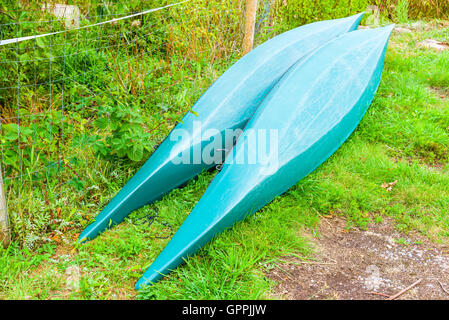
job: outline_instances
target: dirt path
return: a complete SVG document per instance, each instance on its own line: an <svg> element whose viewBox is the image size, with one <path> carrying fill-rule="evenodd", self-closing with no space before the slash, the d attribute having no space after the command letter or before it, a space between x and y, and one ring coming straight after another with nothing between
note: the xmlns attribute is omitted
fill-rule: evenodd
<svg viewBox="0 0 449 320"><path fill-rule="evenodd" d="M427 239L418 235L410 235L406 236L397 232L392 221L385 219L382 223L369 225L366 231L357 230L345 231L346 222L340 218L322 220L319 230L320 238L310 239L316 246L316 261L305 262L298 259L288 259L288 263L278 264L279 268L274 268L268 273L268 277L278 282L274 294L280 298L291 299L387 299L387 297L370 293L375 292L388 295L393 295L408 287L416 281L422 279L420 283L402 295L397 299L449 299L449 247L439 246L432 243Z"/></svg>

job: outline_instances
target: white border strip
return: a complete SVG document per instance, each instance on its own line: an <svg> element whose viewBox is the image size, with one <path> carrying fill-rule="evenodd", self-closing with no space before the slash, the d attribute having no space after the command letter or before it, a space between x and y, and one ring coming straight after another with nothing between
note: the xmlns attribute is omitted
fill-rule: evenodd
<svg viewBox="0 0 449 320"><path fill-rule="evenodd" d="M148 13L158 11L169 7L176 6L190 1L192 0L186 0L184 1L167 5L162 7L150 9L145 11L140 12L130 15L118 18L115 18L111 20L105 21L99 23L88 25L73 29L55 32L44 34L23 37L3 40L0 41L0 46L10 44L34 39L62 33L83 29L110 23L143 15Z"/></svg>

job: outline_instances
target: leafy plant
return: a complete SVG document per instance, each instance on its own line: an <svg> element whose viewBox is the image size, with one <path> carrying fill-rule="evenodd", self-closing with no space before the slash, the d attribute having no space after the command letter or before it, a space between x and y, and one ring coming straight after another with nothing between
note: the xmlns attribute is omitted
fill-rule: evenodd
<svg viewBox="0 0 449 320"><path fill-rule="evenodd" d="M154 144L151 139L151 135L147 131L145 124L145 118L138 107L134 105L124 104L118 104L116 105L107 105L102 107L98 112L98 117L94 122L94 126L102 132L101 136L96 134L96 140L93 146L94 150L100 155L106 158L113 156L120 158L126 158L137 162L142 160L148 153L152 151Z"/></svg>

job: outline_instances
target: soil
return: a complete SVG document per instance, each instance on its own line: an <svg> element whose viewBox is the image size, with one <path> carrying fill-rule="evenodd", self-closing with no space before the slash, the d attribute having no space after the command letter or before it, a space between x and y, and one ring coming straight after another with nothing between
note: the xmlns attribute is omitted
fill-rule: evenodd
<svg viewBox="0 0 449 320"><path fill-rule="evenodd" d="M426 238L417 234L404 235L395 230L393 221L388 219L378 224L370 224L366 230L346 230L346 221L342 218L323 219L319 228L319 239L308 235L316 248L315 260L306 261L290 257L286 258L287 262L279 264L268 272L267 276L279 284L273 289L276 297L287 299L377 299L384 300L408 287L420 279L423 280L396 299L449 299L449 247L432 243Z"/></svg>
<svg viewBox="0 0 449 320"><path fill-rule="evenodd" d="M430 90L432 92L436 95L441 99L445 99L449 98L449 90L447 88L431 87Z"/></svg>

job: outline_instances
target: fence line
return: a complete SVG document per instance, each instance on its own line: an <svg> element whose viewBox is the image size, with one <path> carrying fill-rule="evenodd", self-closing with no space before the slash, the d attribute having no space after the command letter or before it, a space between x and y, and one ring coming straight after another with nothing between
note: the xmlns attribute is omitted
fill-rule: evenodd
<svg viewBox="0 0 449 320"><path fill-rule="evenodd" d="M52 32L58 27L51 25L44 42L38 31L38 23L34 23L34 36L20 37L21 26L28 27L32 22L19 22L10 26L17 37L26 40L11 42L1 42L0 51L0 167L3 177L14 237L29 248L61 229L53 227L56 213L62 215L62 221L72 221L74 227L80 225L84 215L94 215L104 199L111 195L109 184L115 180L114 175L121 176L140 165L130 165L130 153L119 154L112 143L115 139L124 139L122 144L131 146L142 144L146 154L154 150L172 128L190 108L203 91L233 62L240 56L243 36L243 0L230 2L232 7L222 11L219 3L209 7L178 5L189 1L180 2L150 15L140 15L139 26L124 22L125 17L135 17L136 13L125 16L116 24L107 26L113 19L76 29ZM130 143L119 127L130 126L131 136L141 142ZM100 19L117 15L98 15Z"/></svg>
<svg viewBox="0 0 449 320"><path fill-rule="evenodd" d="M65 33L71 31L79 30L99 26L105 24L109 24L114 23L119 21L136 17L161 10L171 7L179 5L190 1L192 0L187 0L172 4L157 8L150 9L145 11L125 16L124 17L116 18L106 21L97 23L90 25L84 26L77 28L61 31L52 32L45 34L36 35L23 37L19 37L0 41L0 46L3 45L25 41L54 35Z"/></svg>
<svg viewBox="0 0 449 320"><path fill-rule="evenodd" d="M0 245L7 246L9 245L10 241L10 237L9 220L6 208L6 199L5 199L3 183L2 176L2 172L0 168Z"/></svg>

